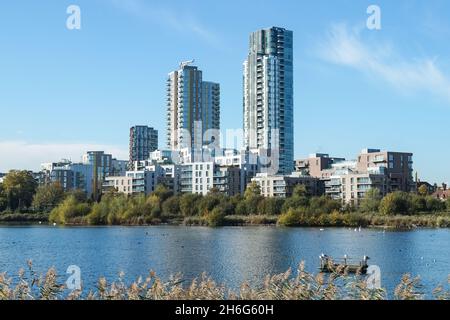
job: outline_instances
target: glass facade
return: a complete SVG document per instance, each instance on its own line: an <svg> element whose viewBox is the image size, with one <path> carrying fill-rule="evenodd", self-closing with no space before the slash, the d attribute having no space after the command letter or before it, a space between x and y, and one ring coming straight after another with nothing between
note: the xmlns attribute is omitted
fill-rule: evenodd
<svg viewBox="0 0 450 320"><path fill-rule="evenodd" d="M244 96L243 103L244 125L244 145L251 149L258 149L277 150L279 173L288 174L293 171L294 163L293 99L293 32L282 28L273 27L273 28L256 31L250 35L249 52L248 57L244 64Z"/></svg>

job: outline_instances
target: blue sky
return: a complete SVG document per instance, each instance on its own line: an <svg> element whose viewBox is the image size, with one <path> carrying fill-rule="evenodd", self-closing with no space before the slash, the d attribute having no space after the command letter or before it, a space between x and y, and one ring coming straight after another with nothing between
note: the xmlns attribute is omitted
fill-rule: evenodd
<svg viewBox="0 0 450 320"><path fill-rule="evenodd" d="M238 129L242 127L242 63L246 57L249 33L264 27L279 26L294 30L295 74L295 156L302 157L315 152L324 152L353 159L362 148L373 147L395 151L409 151L414 153L415 167L422 179L437 182L450 182L450 40L450 2L443 0L419 1L410 0L264 1L230 1L62 0L16 0L0 3L0 172L15 168L38 169L41 162L58 160L63 157L78 161L82 152L88 149L104 149L121 158L127 157L129 127L136 124L147 124L159 129L161 147L165 141L165 83L167 74L177 68L179 61L193 59L203 71L204 79L221 83L222 129ZM381 7L382 29L378 31L366 29L367 7L373 3ZM67 30L66 25L66 9L71 3L81 7L81 30Z"/></svg>

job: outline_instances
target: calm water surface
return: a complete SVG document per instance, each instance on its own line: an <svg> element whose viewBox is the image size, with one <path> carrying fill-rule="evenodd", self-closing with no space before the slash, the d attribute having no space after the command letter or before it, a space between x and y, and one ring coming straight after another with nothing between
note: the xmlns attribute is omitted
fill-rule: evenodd
<svg viewBox="0 0 450 320"><path fill-rule="evenodd" d="M169 275L181 272L187 280L206 272L218 282L234 287L245 280L261 282L266 274L283 272L290 268L296 268L301 261L305 261L307 271L316 272L319 264L318 257L322 252L334 257L341 257L345 254L359 259L366 254L371 258L370 263L380 266L382 273L382 286L392 291L405 272L421 276L425 289L430 290L440 283L445 283L450 271L450 230L419 230L407 232L383 232L379 230L363 230L359 233L349 229L327 229L307 228L289 229L272 227L212 228L192 227L82 227L78 228L38 226L0 227L0 271L15 276L20 268L26 268L26 261L32 259L35 271L43 272L53 265L63 275L69 265L78 265L81 269L84 288L94 288L99 277L104 276L109 280L116 280L120 271L126 272L126 280L132 280L153 270L161 277L167 279Z"/></svg>

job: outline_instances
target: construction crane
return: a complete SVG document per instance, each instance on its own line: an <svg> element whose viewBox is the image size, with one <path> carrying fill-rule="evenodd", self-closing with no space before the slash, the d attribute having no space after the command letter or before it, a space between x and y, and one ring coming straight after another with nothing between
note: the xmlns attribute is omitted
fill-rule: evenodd
<svg viewBox="0 0 450 320"><path fill-rule="evenodd" d="M180 69L182 69L187 66L193 63L194 63L195 60L193 58L192 60L186 61L180 63Z"/></svg>

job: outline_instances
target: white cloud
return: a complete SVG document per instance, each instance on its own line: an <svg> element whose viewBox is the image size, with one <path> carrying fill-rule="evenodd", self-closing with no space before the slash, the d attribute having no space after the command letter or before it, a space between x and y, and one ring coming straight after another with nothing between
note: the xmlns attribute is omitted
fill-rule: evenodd
<svg viewBox="0 0 450 320"><path fill-rule="evenodd" d="M450 102L450 79L438 66L435 58L428 58L416 60L409 60L399 55L392 47L379 43L370 45L365 43L361 38L361 30L350 30L343 24L336 24L330 29L326 38L319 46L319 54L321 58L329 62L353 68L359 71L379 78L405 93L417 92L418 91L426 92L444 99Z"/></svg>
<svg viewBox="0 0 450 320"><path fill-rule="evenodd" d="M175 11L165 7L157 6L154 4L150 4L141 0L111 0L112 4L119 9L141 19L166 27L168 27L180 33L190 33L217 47L221 46L221 42L217 35L195 18L191 13L179 10Z"/></svg>
<svg viewBox="0 0 450 320"><path fill-rule="evenodd" d="M24 141L0 141L0 172L6 172L12 169L19 169L38 170L41 163L56 161L63 159L69 159L75 162L80 161L82 156L86 151L95 150L104 151L113 155L113 157L120 159L128 159L127 151L117 146L112 145L90 144L77 143L71 144L61 144L57 143L41 144L28 143Z"/></svg>

